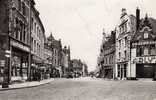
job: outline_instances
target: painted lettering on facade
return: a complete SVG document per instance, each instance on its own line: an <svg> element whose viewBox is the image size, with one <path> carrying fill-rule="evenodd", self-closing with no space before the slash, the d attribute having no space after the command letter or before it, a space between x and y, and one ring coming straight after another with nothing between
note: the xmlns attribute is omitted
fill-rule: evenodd
<svg viewBox="0 0 156 100"><path fill-rule="evenodd" d="M23 50L29 52L30 49L26 46L25 46L22 44L18 42L12 41L11 40L11 45L18 48Z"/></svg>
<svg viewBox="0 0 156 100"><path fill-rule="evenodd" d="M147 63L151 64L149 63L156 63L156 56L152 56L148 57L140 57L132 58L131 62L132 60L132 63L136 64L136 63L140 64Z"/></svg>

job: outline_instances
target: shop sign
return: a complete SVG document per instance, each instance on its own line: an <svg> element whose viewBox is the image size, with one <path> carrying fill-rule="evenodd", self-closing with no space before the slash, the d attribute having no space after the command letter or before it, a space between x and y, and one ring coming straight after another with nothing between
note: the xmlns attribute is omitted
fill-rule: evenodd
<svg viewBox="0 0 156 100"><path fill-rule="evenodd" d="M135 63L141 64L146 63L156 63L156 56L151 56L149 57L137 57L132 59L132 63L136 64Z"/></svg>
<svg viewBox="0 0 156 100"><path fill-rule="evenodd" d="M23 45L24 44L18 43L20 42L11 41L12 46L19 48L25 51L29 52L29 48L28 47Z"/></svg>

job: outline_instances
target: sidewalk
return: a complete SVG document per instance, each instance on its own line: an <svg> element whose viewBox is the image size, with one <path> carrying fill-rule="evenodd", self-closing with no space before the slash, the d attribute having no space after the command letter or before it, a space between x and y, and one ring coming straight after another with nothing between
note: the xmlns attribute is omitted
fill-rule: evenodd
<svg viewBox="0 0 156 100"><path fill-rule="evenodd" d="M27 82L16 84L9 85L9 88L2 88L1 84L0 86L0 91L9 90L18 89L27 88L39 86L45 84L49 83L55 80L53 79L55 78L51 78L49 79L39 81L41 82L37 81Z"/></svg>

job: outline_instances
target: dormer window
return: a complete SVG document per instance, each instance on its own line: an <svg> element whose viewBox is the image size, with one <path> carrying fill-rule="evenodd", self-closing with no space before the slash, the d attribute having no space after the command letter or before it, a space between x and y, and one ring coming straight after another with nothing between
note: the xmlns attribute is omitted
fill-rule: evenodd
<svg viewBox="0 0 156 100"><path fill-rule="evenodd" d="M149 35L146 31L144 34L144 39L146 39L150 36Z"/></svg>

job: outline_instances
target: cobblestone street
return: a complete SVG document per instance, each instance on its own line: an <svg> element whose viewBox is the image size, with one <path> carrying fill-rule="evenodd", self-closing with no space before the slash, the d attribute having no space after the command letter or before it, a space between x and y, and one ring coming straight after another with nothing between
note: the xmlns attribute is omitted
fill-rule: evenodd
<svg viewBox="0 0 156 100"><path fill-rule="evenodd" d="M112 81L100 79L84 78L79 78L77 79L56 79L49 84L44 85L36 87L30 88L21 89L4 91L0 91L0 100L156 100L153 98L156 98L156 83L153 81L143 81L145 80L139 81Z"/></svg>

